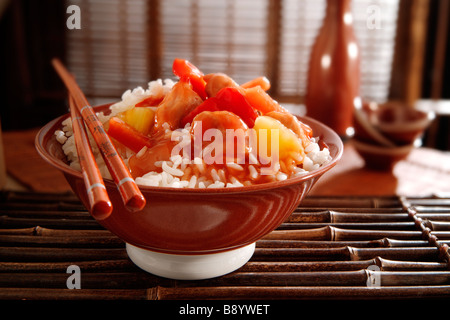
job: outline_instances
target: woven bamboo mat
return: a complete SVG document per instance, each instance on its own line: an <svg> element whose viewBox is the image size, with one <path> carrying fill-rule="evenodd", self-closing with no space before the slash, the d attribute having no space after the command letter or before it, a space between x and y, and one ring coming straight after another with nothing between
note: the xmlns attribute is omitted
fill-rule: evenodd
<svg viewBox="0 0 450 320"><path fill-rule="evenodd" d="M450 198L357 197L344 196L340 197L311 196L276 230L257 243L255 254L245 266L230 274L213 279L198 281L177 281L157 277L140 270L128 259L123 242L93 220L73 194L10 192L1 193L0 212L0 299L111 299L156 300L185 299L372 299L450 298L449 244L450 240ZM67 289L68 269L72 265L79 266L81 289Z"/></svg>

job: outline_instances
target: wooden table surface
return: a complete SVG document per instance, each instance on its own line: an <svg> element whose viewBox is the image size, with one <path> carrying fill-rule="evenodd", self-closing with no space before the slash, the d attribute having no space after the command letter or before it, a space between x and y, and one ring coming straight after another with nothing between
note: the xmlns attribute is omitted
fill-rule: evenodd
<svg viewBox="0 0 450 320"><path fill-rule="evenodd" d="M450 154L420 147L414 150L406 160L398 163L392 172L369 171L350 143L346 143L343 157L339 164L321 178L310 194L287 220L274 231L258 241L252 259L243 267L227 275L213 279L186 282L161 278L141 270L128 259L123 241L100 226L72 194L42 193L8 191L2 192L0 231L0 300L47 299L93 300L98 299L158 299L162 300L251 299L265 300L316 299L396 299L448 299L450 295L449 246L450 242L450 197L401 197L397 195L427 195L444 192L450 195ZM9 175L29 190L52 192L68 191L69 187L61 174L41 159L34 148L35 130L4 133L5 157ZM68 290L68 266L77 265L81 271L81 290ZM293 305L293 311L298 310L298 302Z"/></svg>
<svg viewBox="0 0 450 320"><path fill-rule="evenodd" d="M357 153L350 141L345 143L344 154L339 163L322 177L311 191L310 195L386 195L427 196L439 193L450 194L450 153L427 148L418 148L413 150L406 160L399 162L392 171L376 171L365 168L363 159ZM31 130L3 132L3 139L6 165L9 176L13 178L27 190L46 192L60 192L71 191L62 174L44 161L37 153L34 146L34 140L38 129L29 129Z"/></svg>

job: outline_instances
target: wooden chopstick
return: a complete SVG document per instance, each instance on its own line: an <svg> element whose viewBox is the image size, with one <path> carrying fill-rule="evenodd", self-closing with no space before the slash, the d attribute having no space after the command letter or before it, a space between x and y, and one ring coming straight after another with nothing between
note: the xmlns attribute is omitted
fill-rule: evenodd
<svg viewBox="0 0 450 320"><path fill-rule="evenodd" d="M84 94L76 82L74 78L61 62L60 60L55 58L52 61L53 66L65 84L74 100L76 106L100 150L106 165L113 179L117 186L123 201L127 209L131 211L137 211L142 210L146 203L145 197L142 194L124 163L122 159L119 155L114 145L105 131L102 124L97 117L93 109L88 102Z"/></svg>
<svg viewBox="0 0 450 320"><path fill-rule="evenodd" d="M105 220L111 213L113 208L105 187L101 174L94 157L85 128L84 123L78 110L76 107L72 96L69 96L70 111L73 125L73 131L79 160L87 192L90 207L90 211L93 217L99 220Z"/></svg>

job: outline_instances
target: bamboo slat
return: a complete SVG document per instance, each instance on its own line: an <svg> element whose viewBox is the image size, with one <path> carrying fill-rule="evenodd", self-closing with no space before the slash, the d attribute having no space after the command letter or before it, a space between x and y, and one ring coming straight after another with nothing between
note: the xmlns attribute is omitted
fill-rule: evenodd
<svg viewBox="0 0 450 320"><path fill-rule="evenodd" d="M255 252L251 260L237 271L220 277L198 281L178 281L154 276L139 269L127 257L124 243L114 235L100 226L72 194L40 194L13 191L0 193L0 299L102 300L241 299L404 299L450 297L450 270L448 246L450 242L450 199L433 197L425 198L378 197L308 197L280 227L257 242ZM69 276L66 269L73 264L81 268L81 289L68 290L66 282Z"/></svg>

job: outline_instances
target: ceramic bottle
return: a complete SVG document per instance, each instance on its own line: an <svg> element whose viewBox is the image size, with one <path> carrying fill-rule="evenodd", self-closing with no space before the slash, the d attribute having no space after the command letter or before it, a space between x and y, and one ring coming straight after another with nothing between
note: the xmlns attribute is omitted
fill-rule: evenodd
<svg viewBox="0 0 450 320"><path fill-rule="evenodd" d="M360 53L353 27L353 18L351 10L351 0L327 0L326 12L323 24L312 48L309 64L307 89L305 100L307 115L316 119L331 127L343 138L347 138L353 134L353 111L356 103L360 103Z"/></svg>

